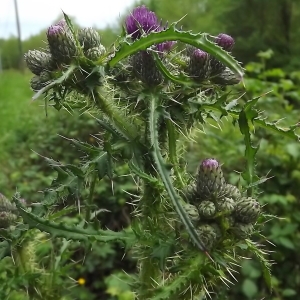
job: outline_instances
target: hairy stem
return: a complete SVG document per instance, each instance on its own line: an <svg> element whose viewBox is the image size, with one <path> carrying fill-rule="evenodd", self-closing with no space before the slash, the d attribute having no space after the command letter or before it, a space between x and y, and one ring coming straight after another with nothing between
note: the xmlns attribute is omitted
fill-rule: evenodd
<svg viewBox="0 0 300 300"><path fill-rule="evenodd" d="M108 119L118 132L120 132L127 140L132 141L136 140L139 134L137 127L127 121L128 120L128 116L127 116L120 111L120 109L115 108L112 103L112 99L107 100L100 92L101 91L94 91L91 95L92 100L96 103L95 104Z"/></svg>
<svg viewBox="0 0 300 300"><path fill-rule="evenodd" d="M151 297L153 290L153 286L155 282L159 277L160 271L157 264L153 262L153 260L150 256L149 249L145 248L141 253L142 254L140 266L140 284L139 299L148 299ZM150 234L155 236L156 227L158 223L156 219L159 206L157 202L155 204L155 193L157 193L153 187L147 183L144 183L144 187L143 196L141 200L142 208L142 213L141 224L142 230L150 232Z"/></svg>
<svg viewBox="0 0 300 300"><path fill-rule="evenodd" d="M168 138L168 146L170 162L172 163L174 170L177 182L181 188L185 188L185 185L182 178L178 168L177 151L176 143L177 137L177 133L175 128L171 121L172 120L167 120Z"/></svg>

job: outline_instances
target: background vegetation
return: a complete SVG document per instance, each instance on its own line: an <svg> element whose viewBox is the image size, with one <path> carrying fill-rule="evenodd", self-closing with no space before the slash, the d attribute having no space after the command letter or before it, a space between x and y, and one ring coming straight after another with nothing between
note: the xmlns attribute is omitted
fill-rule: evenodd
<svg viewBox="0 0 300 300"><path fill-rule="evenodd" d="M282 119L282 124L295 124L299 121L300 103L300 17L300 2L295 0L275 0L271 1L253 0L174 0L170 11L170 2L165 0L142 1L164 19L172 22L181 19L185 13L189 15L180 21L184 29L190 29L194 31L208 31L213 34L224 32L233 36L237 42L233 53L245 65L246 71L245 81L246 91L242 85L230 93L243 101L261 95L260 104L274 120ZM54 114L49 108L47 118L41 102L29 102L32 94L29 88L29 74L12 70L18 66L17 40L13 38L0 41L4 71L0 76L0 192L10 198L17 190L26 201L37 204L41 196L40 192L48 186L56 176L42 156L52 157L65 163L73 163L79 155L62 136L97 142L98 131L96 122L87 115L72 115L65 111ZM277 246L267 245L268 249L274 251L270 258L277 262L273 267L273 290L271 294L264 284L260 267L254 258L243 263L237 284L229 290L225 286L221 287L214 299L260 299L264 297L274 300L289 299L297 299L300 292L300 257L299 253L300 241L299 223L300 219L299 189L300 179L300 147L298 143L261 130L257 134L258 138L255 142L260 145L257 161L258 175L271 177L262 187L260 200L267 212L285 219L266 223L264 234ZM63 259L76 262L70 270L60 270L56 285L74 287L67 292L75 299L131 299L127 292L129 288L123 271L132 272L135 267L135 261L130 255L122 260L118 245L107 244L94 246L92 251L81 244L71 251L72 255ZM191 143L187 155L191 172L195 171L200 160L207 157L215 157L225 164L225 168L237 170L227 178L235 184L240 179L239 174L244 169L242 137L237 126L234 133L228 125L233 120L227 119L221 128L216 127L212 119L211 130L195 132L195 143ZM114 178L106 180L106 184L97 189L97 200L102 206L113 212L113 218L102 212L101 225L115 230L129 225L131 208L127 203L131 198L130 193L135 191L135 185L131 178L122 176L126 171L125 166L119 166L118 173ZM14 273L13 261L7 257L0 263L0 284L3 288L3 299L27 299L25 293L21 292L26 283L18 281L19 275ZM31 49L42 47L45 36L44 31L23 42L24 51ZM49 255L52 244L42 236L36 246L36 252L41 260ZM101 31L102 41L107 47L112 44L120 28L108 28ZM77 261L80 253L85 253L85 261ZM118 274L124 277L123 281L117 280L114 274ZM112 194L112 180L114 193Z"/></svg>

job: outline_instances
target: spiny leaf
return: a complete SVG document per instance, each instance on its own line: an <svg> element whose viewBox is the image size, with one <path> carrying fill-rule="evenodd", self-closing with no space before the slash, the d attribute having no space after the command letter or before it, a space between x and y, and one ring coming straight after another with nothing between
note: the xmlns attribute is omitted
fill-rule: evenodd
<svg viewBox="0 0 300 300"><path fill-rule="evenodd" d="M246 115L253 125L256 125L262 128L264 128L285 137L298 141L300 141L300 137L296 134L295 130L299 127L299 123L287 128L283 128L279 126L278 121L270 122L265 119L261 116L257 114L257 112L252 111ZM217 111L224 115L224 113L231 116L234 120L238 120L240 116L241 111L233 110L233 106L228 104L227 106L223 107L220 103L216 104L216 102L212 103L200 103L194 100L188 100L192 103L199 105L203 109L208 109ZM247 104L247 111L255 103L253 102ZM256 103L258 99L255 98ZM231 103L234 104L236 103Z"/></svg>
<svg viewBox="0 0 300 300"><path fill-rule="evenodd" d="M163 31L159 32L153 32L146 36L132 43L125 42L121 44L120 48L108 63L108 67L114 67L118 62L140 50L145 50L151 46L155 44L161 43L167 41L174 41L178 40L187 44L193 45L195 47L207 52L223 63L233 71L238 74L242 77L244 72L242 67L240 65L230 54L214 43L208 40L207 35L203 33L193 34L190 32L181 31L177 30L175 26L177 24L172 24L169 28Z"/></svg>
<svg viewBox="0 0 300 300"><path fill-rule="evenodd" d="M196 86L197 84L198 83L194 81L190 79L191 78L182 74L181 74L178 76L176 76L170 73L166 67L164 65L160 59L157 53L153 52L154 61L156 62L158 68L162 73L167 78L174 83L188 86Z"/></svg>
<svg viewBox="0 0 300 300"><path fill-rule="evenodd" d="M75 65L71 65L66 72L65 72L57 79L51 82L51 83L44 87L35 94L32 98L32 100L36 100L37 99L43 94L53 87L62 83L71 76L75 72L78 67Z"/></svg>
<svg viewBox="0 0 300 300"><path fill-rule="evenodd" d="M80 56L84 56L82 47L81 46L78 40L77 35L75 32L74 27L71 20L68 15L64 12L63 11L63 15L67 25L71 33L76 45L77 51L79 51Z"/></svg>
<svg viewBox="0 0 300 300"><path fill-rule="evenodd" d="M159 260L159 264L161 271L164 271L165 267L165 263L167 258L168 257L173 253L175 240L172 238L167 239L169 240L163 239L165 240L159 240L157 245L155 246L154 247L152 252L151 255L152 258L155 258Z"/></svg>
<svg viewBox="0 0 300 300"><path fill-rule="evenodd" d="M160 184L159 180L154 177L150 175L149 175L142 170L138 167L131 161L130 160L128 164L130 168L134 173L148 182L153 184L157 186L161 185Z"/></svg>
<svg viewBox="0 0 300 300"><path fill-rule="evenodd" d="M201 272L200 266L203 266L203 257L197 256L191 260L189 266L185 265L185 269L172 279L171 278L171 282L167 282L167 284L157 289L155 296L150 299L153 300L161 300L174 299L173 296L178 295L178 291L185 291L190 287L191 281L197 275L197 283L201 285L203 284L202 277L200 276ZM175 298L177 299L181 299L180 297Z"/></svg>
<svg viewBox="0 0 300 300"><path fill-rule="evenodd" d="M240 113L239 121L239 125L241 133L244 135L244 140L246 148L245 151L245 155L247 162L246 170L243 174L243 178L248 182L249 186L251 186L254 180L258 178L255 177L255 156L258 150L258 147L253 147L252 145L250 131L246 112L243 109Z"/></svg>
<svg viewBox="0 0 300 300"><path fill-rule="evenodd" d="M110 230L102 230L98 229L97 231L91 228L87 228L83 229L82 227L66 225L61 223L60 224L38 217L31 213L25 210L21 205L19 201L15 201L16 205L23 220L28 224L30 228L36 228L42 231L44 231L50 234L54 237L62 237L68 240L82 240L80 241L95 240L101 242L107 242L111 241L118 240L126 242L134 239L133 233L123 231L119 232L115 232Z"/></svg>
<svg viewBox="0 0 300 300"><path fill-rule="evenodd" d="M113 169L112 164L111 157L107 152L103 152L100 154L99 152L99 156L93 160L93 163L96 163L96 168L98 172L98 179L100 180L106 175L110 178L112 177L113 173Z"/></svg>
<svg viewBox="0 0 300 300"><path fill-rule="evenodd" d="M94 157L94 156L98 155L100 150L99 147L96 147L88 143L80 141L79 140L66 138L64 137L66 139L73 143L76 147L82 151L90 156Z"/></svg>
<svg viewBox="0 0 300 300"><path fill-rule="evenodd" d="M263 276L270 290L272 290L272 281L270 269L271 267L271 262L266 259L265 257L265 253L259 248L255 245L255 243L248 239L245 239L246 243L249 249L254 252L254 253L259 260L260 263L263 269Z"/></svg>
<svg viewBox="0 0 300 300"><path fill-rule="evenodd" d="M254 122L255 123L261 127L276 133L278 133L283 136L290 138L297 141L300 141L300 139L299 135L296 134L295 129L298 128L299 128L299 124L297 124L287 128L283 128L279 126L277 121L275 122L269 122L265 120L261 119L255 119Z"/></svg>

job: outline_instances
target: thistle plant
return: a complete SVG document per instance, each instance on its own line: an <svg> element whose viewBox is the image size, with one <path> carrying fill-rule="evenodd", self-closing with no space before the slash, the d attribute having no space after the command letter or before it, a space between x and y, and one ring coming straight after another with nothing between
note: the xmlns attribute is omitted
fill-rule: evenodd
<svg viewBox="0 0 300 300"><path fill-rule="evenodd" d="M119 241L124 244L124 252L131 251L138 262L138 273L132 276L132 299L202 299L209 295L221 281L228 286L235 278L236 267L243 256L255 256L260 260L267 283L270 287L270 263L267 259L267 253L259 246L262 239L261 226L267 217L259 203L257 186L266 180L255 175L255 155L259 148L251 143L255 127L259 126L296 139L295 126L284 130L276 123L267 122L264 116L255 107L259 99L253 99L243 104L223 89L241 82L244 75L243 69L230 53L234 44L234 39L226 34L220 34L216 37L203 33L196 34L178 28L178 23L163 26L154 12L149 11L144 5L136 8L127 16L123 33L112 49L105 49L97 32L91 28L75 30L67 15L57 24L49 27L47 34L48 46L46 50L31 50L24 56L27 65L34 75L30 84L36 93L33 99L45 98L45 106L70 111L79 110L96 119L99 125L99 135L98 146L66 137L73 146L85 154L79 165L66 165L49 158L45 158L57 172L57 177L45 192L39 210L26 207L16 197L14 212L29 227L48 233L54 238L62 238L66 241L102 242ZM245 142L245 167L242 177L243 186L230 185L222 171L222 164L226 165L226 161L208 158L200 162L196 175L188 173L183 157L184 147L177 140L190 137L194 129L200 124L205 127L211 118L220 123L223 117L232 118L234 127L238 125ZM106 175L110 179L118 162L127 163L136 182L138 192L131 204L134 208L131 227L117 232L100 228L96 216L101 207L94 207L93 198L95 188ZM67 197L74 199L73 207L80 203L81 220L77 224L66 225L50 215L56 214L54 206L62 207ZM69 208L65 207L59 214L68 214Z"/></svg>

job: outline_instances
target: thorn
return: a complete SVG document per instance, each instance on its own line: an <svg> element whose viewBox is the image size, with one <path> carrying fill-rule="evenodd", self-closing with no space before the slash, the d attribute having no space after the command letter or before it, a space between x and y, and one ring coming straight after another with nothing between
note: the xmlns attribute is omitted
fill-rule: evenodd
<svg viewBox="0 0 300 300"><path fill-rule="evenodd" d="M213 259L207 251L204 251L204 254L213 262L215 261Z"/></svg>

